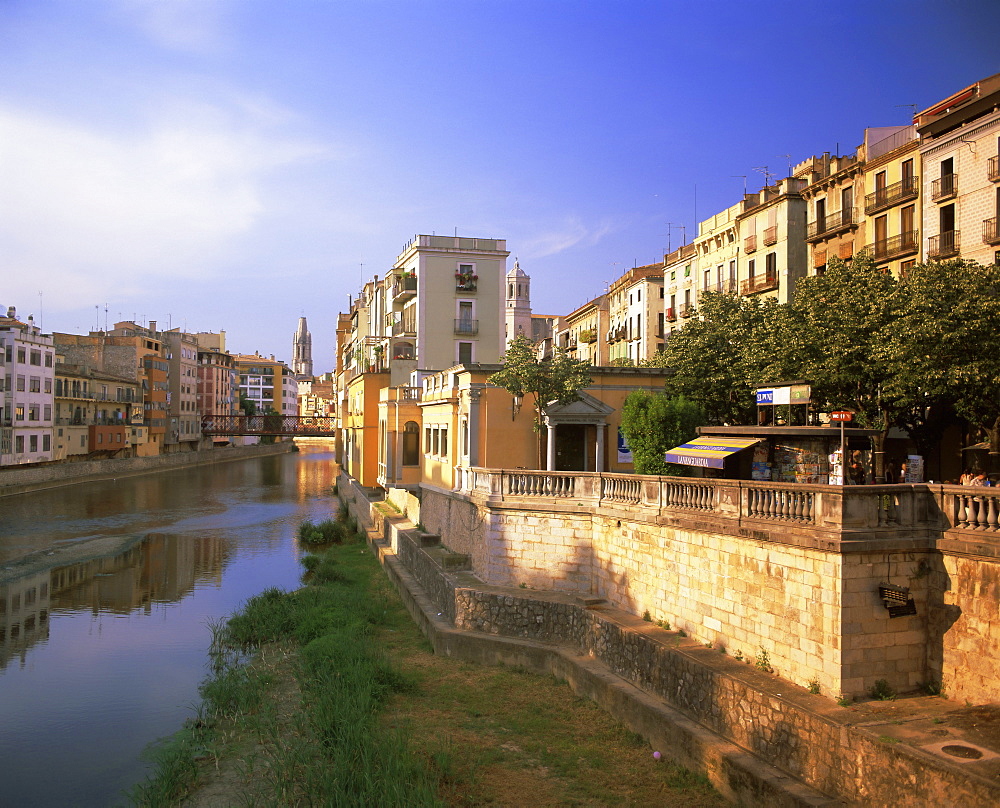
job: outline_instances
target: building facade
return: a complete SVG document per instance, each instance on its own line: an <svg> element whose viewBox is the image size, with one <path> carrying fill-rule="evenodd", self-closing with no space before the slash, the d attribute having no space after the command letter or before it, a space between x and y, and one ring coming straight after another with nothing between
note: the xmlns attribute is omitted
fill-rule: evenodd
<svg viewBox="0 0 1000 808"><path fill-rule="evenodd" d="M0 358L3 362L2 371L3 386L0 428L0 465L14 465L47 462L53 459L52 440L55 355L52 336L43 334L30 315L25 322L18 320L15 307L10 307L5 316L0 317Z"/></svg>

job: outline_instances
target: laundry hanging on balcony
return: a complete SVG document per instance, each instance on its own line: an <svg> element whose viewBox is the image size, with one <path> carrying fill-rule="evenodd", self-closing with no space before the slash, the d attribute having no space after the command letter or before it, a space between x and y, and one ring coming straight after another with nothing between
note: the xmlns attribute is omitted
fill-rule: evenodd
<svg viewBox="0 0 1000 808"><path fill-rule="evenodd" d="M723 469L726 457L737 452L750 447L760 442L762 438L746 438L702 437L690 441L672 449L665 454L665 462L691 466Z"/></svg>

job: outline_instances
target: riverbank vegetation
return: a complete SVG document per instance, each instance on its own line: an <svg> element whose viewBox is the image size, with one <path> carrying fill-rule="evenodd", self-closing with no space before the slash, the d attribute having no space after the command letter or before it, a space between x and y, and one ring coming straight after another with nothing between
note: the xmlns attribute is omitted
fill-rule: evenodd
<svg viewBox="0 0 1000 808"><path fill-rule="evenodd" d="M293 593L272 589L250 600L239 614L214 629L210 674L201 688L204 703L182 732L155 749L156 772L128 795L134 805L287 805L469 806L476 805L647 805L720 806L724 804L703 779L657 758L645 742L555 679L514 669L483 667L436 656L412 621L367 545L355 536L305 559L306 585Z"/></svg>

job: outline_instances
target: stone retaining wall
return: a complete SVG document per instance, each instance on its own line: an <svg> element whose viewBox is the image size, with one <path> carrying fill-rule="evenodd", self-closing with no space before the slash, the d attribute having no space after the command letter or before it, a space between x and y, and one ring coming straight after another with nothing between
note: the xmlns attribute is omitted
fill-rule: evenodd
<svg viewBox="0 0 1000 808"><path fill-rule="evenodd" d="M402 564L438 610L457 628L482 635L569 646L582 659L598 659L612 672L724 738L814 788L851 803L885 805L996 804L1000 791L996 785L927 758L909 747L888 744L862 728L850 726L851 714L823 697L813 695L685 637L608 606L587 605L567 594L504 588L482 583L469 572L447 572L440 560L441 549L421 547L420 532L406 530L406 522L389 519L363 502L355 501L359 519L369 523L372 535L388 537ZM733 782L717 782L720 773L709 771L719 788L733 797ZM752 805L745 792L739 800Z"/></svg>

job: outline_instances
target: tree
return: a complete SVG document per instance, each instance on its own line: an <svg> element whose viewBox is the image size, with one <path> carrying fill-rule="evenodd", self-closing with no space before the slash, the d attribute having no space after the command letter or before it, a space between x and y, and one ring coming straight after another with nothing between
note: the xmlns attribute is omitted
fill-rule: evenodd
<svg viewBox="0 0 1000 808"><path fill-rule="evenodd" d="M875 476L877 481L884 481L884 445L889 429L899 423L901 415L913 405L889 384L897 369L887 348L893 338L899 307L897 282L892 275L880 271L869 257L855 257L850 263L832 259L823 275L799 279L783 322L780 338L775 344L779 354L777 365L794 376L811 383L813 400L826 410L847 409L856 412L856 426L879 430L872 440L875 453Z"/></svg>
<svg viewBox="0 0 1000 808"><path fill-rule="evenodd" d="M996 343L1000 328L1000 266L960 261L919 265L911 268L901 287L903 293L900 319L895 328L895 337L886 355L899 368L892 389L897 395L914 400L941 400L951 402L956 412L988 437L990 448L990 476L995 479L1000 470L1000 356Z"/></svg>
<svg viewBox="0 0 1000 808"><path fill-rule="evenodd" d="M668 450L695 437L697 427L704 423L704 412L700 406L682 396L670 397L641 390L636 390L629 394L623 405L621 430L632 453L635 471L639 474L685 476L689 471L688 467L667 463L663 457Z"/></svg>
<svg viewBox="0 0 1000 808"><path fill-rule="evenodd" d="M776 302L710 292L700 297L697 316L669 338L663 351L651 360L675 371L666 384L667 393L683 396L701 405L708 424L755 424L755 387L769 379L774 352L768 348L771 330L781 314Z"/></svg>
<svg viewBox="0 0 1000 808"><path fill-rule="evenodd" d="M509 344L503 360L503 369L491 375L487 382L505 389L518 400L531 395L535 415L534 427L539 436L547 407L553 404L563 405L578 400L580 391L592 383L588 363L571 358L563 349L556 349L554 356L538 359L536 344L522 334L518 334ZM541 467L541 445L539 441L539 464Z"/></svg>

